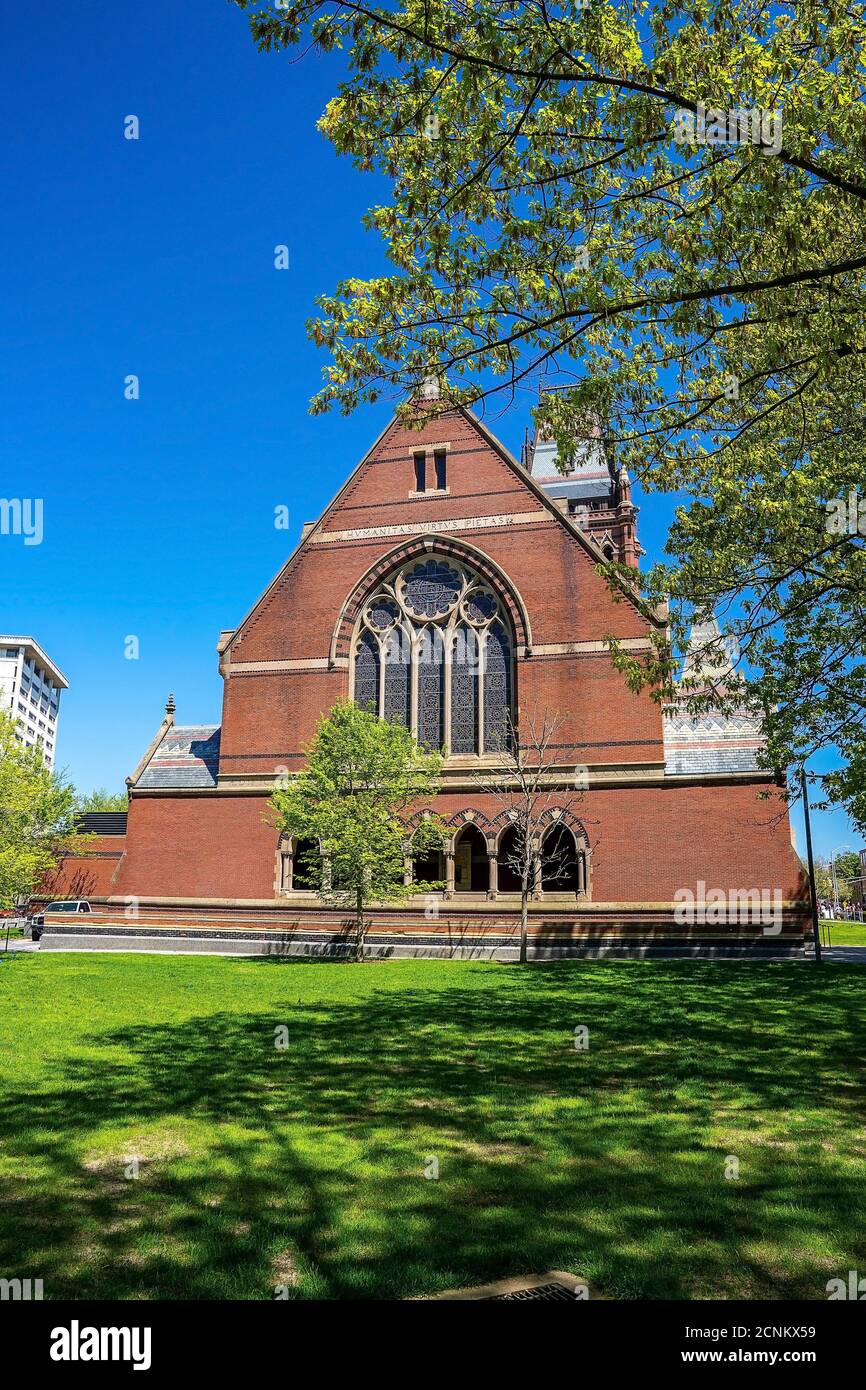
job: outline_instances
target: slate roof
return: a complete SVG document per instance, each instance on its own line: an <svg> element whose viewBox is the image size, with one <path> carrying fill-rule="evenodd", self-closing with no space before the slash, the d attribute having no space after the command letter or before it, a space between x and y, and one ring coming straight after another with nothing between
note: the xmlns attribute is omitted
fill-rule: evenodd
<svg viewBox="0 0 866 1390"><path fill-rule="evenodd" d="M217 781L220 741L220 725L177 726L171 725L136 781L135 787L145 789L202 788L214 787Z"/></svg>

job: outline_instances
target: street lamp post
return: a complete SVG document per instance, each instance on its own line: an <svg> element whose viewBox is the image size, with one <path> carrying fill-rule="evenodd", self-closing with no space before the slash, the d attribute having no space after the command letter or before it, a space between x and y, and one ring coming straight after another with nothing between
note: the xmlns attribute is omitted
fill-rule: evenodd
<svg viewBox="0 0 866 1390"><path fill-rule="evenodd" d="M816 964L820 965L822 961L817 898L815 883L815 876L807 782L805 766L801 770L801 788L803 800L809 877L810 896Z"/></svg>

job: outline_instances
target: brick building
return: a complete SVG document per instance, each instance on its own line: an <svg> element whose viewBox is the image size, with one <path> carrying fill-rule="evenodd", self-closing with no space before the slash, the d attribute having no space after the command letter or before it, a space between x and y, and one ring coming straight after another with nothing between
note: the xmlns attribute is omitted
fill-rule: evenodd
<svg viewBox="0 0 866 1390"><path fill-rule="evenodd" d="M518 462L470 411L444 404L419 433L396 419L389 425L238 627L221 633L217 649L224 690L221 726L178 725L171 700L163 722L131 778L127 836L95 929L117 946L149 942L154 933L170 932L204 948L257 950L336 949L349 924L306 889L296 846L283 840L264 814L275 777L299 769L319 715L348 695L410 725L419 738L446 751L438 809L449 827L440 865L444 888L434 899L378 911L369 944L378 952L511 950L518 903L501 857L508 824L500 804L479 788L478 769L494 765L508 719L545 711L562 717L550 774L562 797L550 814L550 830L572 855L573 875L552 885L539 873L531 910L535 952L554 955L581 947L795 945L802 940L806 897L780 785L754 761L760 738L749 721L695 720L676 706L664 711L646 694L632 694L612 664L605 637L639 652L666 617L648 610L626 583L615 598L595 567L607 556L636 568L641 552L628 477L608 460L601 438L588 440L568 473L559 473L551 444L536 438ZM783 909L779 924L681 922L675 907L690 891L699 904L708 891L771 893Z"/></svg>

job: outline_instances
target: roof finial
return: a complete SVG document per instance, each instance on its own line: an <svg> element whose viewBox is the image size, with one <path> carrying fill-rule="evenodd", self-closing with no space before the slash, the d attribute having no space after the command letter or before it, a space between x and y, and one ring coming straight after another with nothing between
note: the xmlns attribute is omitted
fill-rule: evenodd
<svg viewBox="0 0 866 1390"><path fill-rule="evenodd" d="M165 708L166 717L172 720L175 712L175 702L173 693L170 693Z"/></svg>

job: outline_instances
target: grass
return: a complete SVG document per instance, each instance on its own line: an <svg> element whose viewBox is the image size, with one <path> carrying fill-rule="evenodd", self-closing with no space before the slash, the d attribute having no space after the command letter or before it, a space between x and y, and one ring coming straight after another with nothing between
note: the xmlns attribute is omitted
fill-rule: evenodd
<svg viewBox="0 0 866 1390"><path fill-rule="evenodd" d="M821 942L826 942L828 928L831 945L849 945L866 946L866 923L860 923L847 921L825 920L821 922Z"/></svg>
<svg viewBox="0 0 866 1390"><path fill-rule="evenodd" d="M0 1121L0 1276L42 1278L49 1298L272 1298L278 1285L294 1298L403 1297L551 1267L572 1270L612 1298L825 1297L827 1279L866 1268L866 975L854 965L819 971L807 963L574 962L524 968L494 963L407 961L353 965L205 957L33 953L0 963L0 1029L4 1076ZM589 1050L575 1049L576 1026L589 1028ZM729 1156L739 1159L739 1179L724 1177ZM275 1028L287 1028L287 1048L275 1048Z"/></svg>

